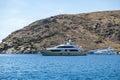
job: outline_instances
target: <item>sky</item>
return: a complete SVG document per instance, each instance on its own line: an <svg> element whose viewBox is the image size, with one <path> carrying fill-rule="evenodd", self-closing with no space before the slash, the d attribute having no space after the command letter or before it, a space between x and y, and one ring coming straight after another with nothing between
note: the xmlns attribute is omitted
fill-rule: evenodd
<svg viewBox="0 0 120 80"><path fill-rule="evenodd" d="M85 13L101 11L116 10L120 10L120 5L119 7L120 1L120 0L0 0L0 42L10 34L15 31L23 28L24 27L37 20L43 19L48 17L57 15L62 14L74 14Z"/></svg>

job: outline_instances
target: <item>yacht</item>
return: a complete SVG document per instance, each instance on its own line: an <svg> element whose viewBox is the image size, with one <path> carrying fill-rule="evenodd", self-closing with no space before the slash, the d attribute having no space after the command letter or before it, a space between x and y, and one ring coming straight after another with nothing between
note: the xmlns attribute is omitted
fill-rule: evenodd
<svg viewBox="0 0 120 80"><path fill-rule="evenodd" d="M92 50L88 51L88 55L89 54L102 55L112 55L117 54L115 50L116 49L111 48L113 47L109 47L107 48L100 49L94 50Z"/></svg>
<svg viewBox="0 0 120 80"><path fill-rule="evenodd" d="M45 49L47 50L42 50L40 51L43 56L78 56L87 55L84 53L84 49L82 47L78 47L78 45L75 45L71 43L71 40L67 40L69 41L65 44L63 44L50 48Z"/></svg>

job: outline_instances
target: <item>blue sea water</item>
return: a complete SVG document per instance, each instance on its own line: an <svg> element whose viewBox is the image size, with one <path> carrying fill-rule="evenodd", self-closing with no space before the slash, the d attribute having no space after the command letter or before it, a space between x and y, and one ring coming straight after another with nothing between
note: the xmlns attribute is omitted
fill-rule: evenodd
<svg viewBox="0 0 120 80"><path fill-rule="evenodd" d="M120 55L97 55L79 56L42 56L39 54L0 54L0 80L120 80Z"/></svg>

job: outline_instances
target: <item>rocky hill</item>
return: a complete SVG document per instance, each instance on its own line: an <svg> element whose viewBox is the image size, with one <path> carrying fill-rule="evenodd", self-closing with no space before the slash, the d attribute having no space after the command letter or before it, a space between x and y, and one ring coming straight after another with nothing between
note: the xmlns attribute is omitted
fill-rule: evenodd
<svg viewBox="0 0 120 80"><path fill-rule="evenodd" d="M120 50L120 10L116 10L118 11L111 11L95 12L91 13L75 14L65 14L54 16L44 19L36 21L26 26L22 29L16 31L11 34L0 43L0 53L29 53L29 52L33 53L45 48L54 46L56 45L65 43L67 38L72 38L73 43L80 45L86 50L96 49L99 48L103 48L111 46L116 49L119 50Z"/></svg>

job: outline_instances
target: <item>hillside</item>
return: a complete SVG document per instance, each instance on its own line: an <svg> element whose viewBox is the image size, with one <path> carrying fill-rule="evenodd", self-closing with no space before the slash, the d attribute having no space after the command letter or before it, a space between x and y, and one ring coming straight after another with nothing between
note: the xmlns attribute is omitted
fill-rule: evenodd
<svg viewBox="0 0 120 80"><path fill-rule="evenodd" d="M45 48L54 46L56 45L65 43L67 38L72 38L73 43L80 45L86 50L96 49L101 48L103 48L111 46L116 49L120 51L120 10L116 10L118 11L109 11L97 12L78 14L65 14L54 16L44 19L36 21L26 26L22 29L18 30L14 32L4 39L3 40L0 44L0 53L29 53L29 52L33 53Z"/></svg>

